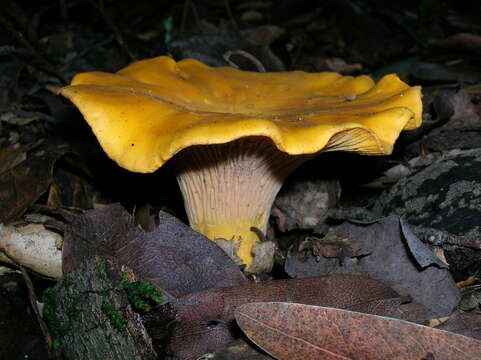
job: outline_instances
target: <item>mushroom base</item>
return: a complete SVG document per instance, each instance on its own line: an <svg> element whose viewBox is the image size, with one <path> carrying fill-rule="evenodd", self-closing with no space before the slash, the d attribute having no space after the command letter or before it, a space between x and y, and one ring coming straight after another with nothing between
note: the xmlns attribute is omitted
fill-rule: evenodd
<svg viewBox="0 0 481 360"><path fill-rule="evenodd" d="M265 233L267 229L267 223L266 214L261 214L255 219L239 219L235 222L229 223L212 224L206 223L194 224L193 228L215 242L219 242L219 239L223 239L233 243L233 246L227 246L220 244L224 251L228 252L229 256L234 257L233 254L247 266L251 265L254 255L252 252L253 246L261 240L258 235L251 230L251 227L255 227Z"/></svg>
<svg viewBox="0 0 481 360"><path fill-rule="evenodd" d="M191 227L212 240L221 238L238 244L237 256L248 268L253 261L252 249L260 240L258 235L250 229L254 226L265 233L267 229L267 224L273 202L283 182L293 169L308 158L308 156L292 156L278 150L269 139L261 137L247 137L226 144L194 146L183 150L176 159L178 182L184 198L185 206Z"/></svg>

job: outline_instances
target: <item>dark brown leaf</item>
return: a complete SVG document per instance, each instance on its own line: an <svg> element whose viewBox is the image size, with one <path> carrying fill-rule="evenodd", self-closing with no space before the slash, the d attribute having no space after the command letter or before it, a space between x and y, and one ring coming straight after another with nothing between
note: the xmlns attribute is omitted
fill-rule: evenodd
<svg viewBox="0 0 481 360"><path fill-rule="evenodd" d="M160 326L168 324L171 331L170 345L168 352L176 357L183 359L195 359L202 354L213 350L226 344L235 338L234 310L240 305L251 302L286 301L342 308L375 314L397 316L398 307L401 301L396 292L381 283L371 279L359 276L343 275L330 275L325 277L281 280L250 284L242 286L218 288L188 295L182 298L174 300L168 305L172 311L168 318L157 322ZM154 341L161 341L153 335Z"/></svg>
<svg viewBox="0 0 481 360"><path fill-rule="evenodd" d="M415 259L418 265L423 269L434 264L441 268L448 268L448 264L442 261L416 236L410 228L406 221L399 217L399 222L401 229L402 234L411 254Z"/></svg>
<svg viewBox="0 0 481 360"><path fill-rule="evenodd" d="M439 49L446 50L450 50L457 53L461 52L474 55L481 55L481 36L475 34L467 33L458 33L440 41L434 43L434 46Z"/></svg>
<svg viewBox="0 0 481 360"><path fill-rule="evenodd" d="M407 224L400 225L400 216L389 216L368 224L346 222L335 228L325 238L327 243L339 245L343 250L345 259L329 259L322 257L317 258L305 250L301 252L290 251L285 265L286 272L292 277L305 276L322 276L326 271L338 273L364 273L371 277L380 281L391 287L401 295L408 297L432 311L432 316L439 317L449 315L457 305L460 299L460 294L448 270L440 267L447 266L436 258L430 249L419 240L409 229ZM417 321L427 320L427 313ZM323 243L324 238L318 240Z"/></svg>
<svg viewBox="0 0 481 360"><path fill-rule="evenodd" d="M54 207L68 207L82 209L90 209L93 205L93 198L91 186L81 177L68 170L62 169L57 169L54 171L53 182L50 187L48 195L47 205Z"/></svg>
<svg viewBox="0 0 481 360"><path fill-rule="evenodd" d="M430 81L445 82L465 82L469 84L479 82L481 79L481 71L476 67L467 65L462 63L450 66L434 63L424 62L420 62L413 65L410 69L411 75L418 79Z"/></svg>
<svg viewBox="0 0 481 360"><path fill-rule="evenodd" d="M15 144L4 148L0 148L0 174L11 169L18 165L22 162L26 160L26 152L24 148L16 146L19 144Z"/></svg>
<svg viewBox="0 0 481 360"><path fill-rule="evenodd" d="M428 152L446 152L450 150L469 149L473 149L479 147L479 129L481 125L481 120L475 95L470 93L466 90L461 90L457 92L445 90L440 92L433 98L432 103L427 103L424 105L425 109L432 108L436 115L436 121L425 122L425 126L430 126L431 130L417 142L413 143L410 147L414 151L422 145Z"/></svg>
<svg viewBox="0 0 481 360"><path fill-rule="evenodd" d="M4 172L0 176L0 223L7 223L13 221L19 216L45 192L52 181L52 172L55 162L63 155L68 152L68 148L64 145L47 145L39 149L29 156L27 159L8 171Z"/></svg>
<svg viewBox="0 0 481 360"><path fill-rule="evenodd" d="M448 123L444 124L440 130L446 130L450 128L477 127L481 126L481 119L477 108L473 102L472 96L470 96L465 90L461 90L447 98L449 106L453 109L453 113ZM435 133L439 133L439 131L435 131Z"/></svg>
<svg viewBox="0 0 481 360"><path fill-rule="evenodd" d="M440 329L453 332L481 340L481 314L472 312L469 313L463 313L457 314L453 316L447 321L443 323L437 328Z"/></svg>
<svg viewBox="0 0 481 360"><path fill-rule="evenodd" d="M166 212L159 212L159 225L151 233L134 226L131 217L118 203L86 212L74 220L65 231L63 250L63 269L64 273L73 269L85 259L95 255L113 259L120 265L125 264L132 268L138 278L153 283L170 297L178 297L217 286L229 286L242 284L247 281L239 269L218 246Z"/></svg>
<svg viewBox="0 0 481 360"><path fill-rule="evenodd" d="M419 359L452 360L481 359L481 342L464 336L419 325L400 320L337 309L291 303L251 303L243 305L236 310L236 321L250 339L270 354L280 360L337 360L341 359L392 360L408 360Z"/></svg>

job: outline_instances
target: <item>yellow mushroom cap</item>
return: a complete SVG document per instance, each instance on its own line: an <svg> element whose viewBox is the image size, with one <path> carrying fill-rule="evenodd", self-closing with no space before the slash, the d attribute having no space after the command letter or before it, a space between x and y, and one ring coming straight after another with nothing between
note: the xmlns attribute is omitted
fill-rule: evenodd
<svg viewBox="0 0 481 360"><path fill-rule="evenodd" d="M122 167L135 172L153 172L176 154L186 149L177 159L177 177L184 199L191 227L213 240L224 239L238 247L235 253L248 268L254 263L255 246L261 239L250 229L254 227L265 233L272 203L286 176L309 156L288 156L293 155L315 154L321 151L343 150L373 155L389 154L400 131L420 126L422 108L420 87L410 87L394 75L387 75L376 83L367 76L349 77L334 73L307 73L298 71L277 73L259 73L243 71L228 67L213 68L191 59L176 62L168 57L158 57L137 62L114 74L97 72L83 73L76 76L71 85L61 89L60 93L70 99L81 111L107 154Z"/></svg>
<svg viewBox="0 0 481 360"><path fill-rule="evenodd" d="M386 75L375 84L368 76L350 77L332 73L307 73L299 71L275 73L259 73L243 71L228 67L210 67L192 59L176 62L168 57L163 56L136 62L114 74L98 72L81 73L74 78L70 86L62 88L60 92L77 106L93 130L105 152L122 167L135 172L153 172L182 149L195 145L221 144L245 137L258 136L270 138L278 149L291 155L312 154L322 151L343 150L372 155L391 154L393 145L402 130L420 126L422 109L420 86L410 87L395 75Z"/></svg>

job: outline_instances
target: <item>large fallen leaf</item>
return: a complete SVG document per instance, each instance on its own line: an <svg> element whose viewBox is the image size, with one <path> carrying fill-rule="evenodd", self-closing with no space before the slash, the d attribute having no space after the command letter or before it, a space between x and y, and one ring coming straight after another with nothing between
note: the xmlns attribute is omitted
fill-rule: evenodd
<svg viewBox="0 0 481 360"><path fill-rule="evenodd" d="M1 174L0 175L0 223L8 223L16 219L46 191L53 180L52 173L55 162L63 155L68 152L68 147L64 144L48 144L38 149L25 160L13 168Z"/></svg>
<svg viewBox="0 0 481 360"><path fill-rule="evenodd" d="M337 309L291 303L250 303L240 306L236 311L236 321L250 339L270 354L280 360L345 360L349 359L364 360L420 360L424 359L447 360L481 360L481 342L464 336L419 325L400 320Z"/></svg>
<svg viewBox="0 0 481 360"><path fill-rule="evenodd" d="M157 334L162 327L167 327L170 334L170 340L167 352L175 358L185 359L196 359L201 355L225 345L234 339L238 331L235 325L234 311L239 306L246 303L257 302L285 301L342 308L379 315L396 316L401 299L396 292L379 282L362 276L342 275L329 275L316 278L277 280L232 287L216 288L188 295L172 301L163 307L168 307L168 312L163 309L156 314L155 324L151 326L156 329ZM153 341L165 343L165 339L160 339L153 335Z"/></svg>
<svg viewBox="0 0 481 360"><path fill-rule="evenodd" d="M334 228L330 237L319 239L319 244L337 245L342 251L344 258L328 258L312 256L313 250L299 252L291 250L288 255L285 266L286 272L293 277L319 276L327 272L336 273L363 273L388 285L401 295L408 297L430 310L435 317L440 317L449 315L459 303L460 293L445 263L439 260L425 244L421 242L409 228L402 218L393 215L379 219L372 223L346 222Z"/></svg>
<svg viewBox="0 0 481 360"><path fill-rule="evenodd" d="M151 233L134 226L131 216L117 203L97 209L88 211L74 219L65 232L63 251L63 271L66 273L76 267L85 259L95 255L112 259L119 265L125 264L132 268L138 279L151 282L171 298L181 297L187 294L217 286L229 286L243 284L247 282L240 270L226 254L215 244L174 217L161 211L158 216L159 224Z"/></svg>

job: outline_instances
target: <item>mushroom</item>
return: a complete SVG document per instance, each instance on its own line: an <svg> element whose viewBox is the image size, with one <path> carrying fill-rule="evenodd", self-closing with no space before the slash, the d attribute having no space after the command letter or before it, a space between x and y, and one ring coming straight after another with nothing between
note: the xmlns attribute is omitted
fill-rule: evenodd
<svg viewBox="0 0 481 360"><path fill-rule="evenodd" d="M375 84L368 76L351 77L329 72L309 73L298 71L274 73L259 73L243 71L229 67L211 67L190 58L177 62L169 57L163 56L136 62L115 73L89 72L76 75L70 85L61 89L59 93L68 98L79 108L107 155L121 166L131 171L145 173L154 172L173 156L190 226L212 240L225 239L238 245L237 255L247 267L253 263L253 246L260 241L257 232L250 231L253 226L265 233L272 203L284 180L299 164L321 152L339 150L371 155L386 155L392 152L393 145L402 130L420 126L422 108L420 87L410 87L395 75L386 75Z"/></svg>

